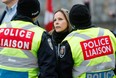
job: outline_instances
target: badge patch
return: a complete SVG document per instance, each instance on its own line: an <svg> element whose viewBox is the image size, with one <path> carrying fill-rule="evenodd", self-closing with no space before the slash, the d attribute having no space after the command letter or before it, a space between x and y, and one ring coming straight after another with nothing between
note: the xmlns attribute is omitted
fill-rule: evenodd
<svg viewBox="0 0 116 78"><path fill-rule="evenodd" d="M81 45L84 57L85 60L92 59L98 57L107 55L112 54L113 54L113 50L110 38L109 36L101 36L103 37L99 37L87 40L80 43Z"/></svg>
<svg viewBox="0 0 116 78"><path fill-rule="evenodd" d="M49 45L52 50L53 50L53 46L50 38L47 39L49 40L47 40Z"/></svg>
<svg viewBox="0 0 116 78"><path fill-rule="evenodd" d="M15 48L27 50L31 50L33 37L34 37L34 32L27 30L16 28L0 28L0 47L4 47Z"/></svg>
<svg viewBox="0 0 116 78"><path fill-rule="evenodd" d="M63 58L65 54L65 50L66 52L65 47L66 46L61 46L59 53L60 58Z"/></svg>

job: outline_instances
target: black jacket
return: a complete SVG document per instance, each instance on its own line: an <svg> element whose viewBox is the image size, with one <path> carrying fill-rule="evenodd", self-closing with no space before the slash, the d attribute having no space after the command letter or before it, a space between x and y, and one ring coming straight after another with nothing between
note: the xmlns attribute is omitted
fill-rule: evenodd
<svg viewBox="0 0 116 78"><path fill-rule="evenodd" d="M38 51L38 62L40 69L40 73L38 78L57 78L57 74L55 68L56 70L56 63L57 61L56 60L55 47L54 50L51 49L47 40L49 40L47 39L51 37L45 32L44 32L42 36L42 41L40 47L40 49Z"/></svg>
<svg viewBox="0 0 116 78"><path fill-rule="evenodd" d="M0 17L0 26L1 24L3 19L6 13L6 11L4 11Z"/></svg>
<svg viewBox="0 0 116 78"><path fill-rule="evenodd" d="M62 41L69 33L68 31L64 32L59 32L59 33L55 31L53 31L52 35L52 39L55 46L56 51L57 63L56 71L58 75L58 78L62 78L60 77L61 75L60 71L61 72L59 69L60 69L60 67L59 63L60 65L59 61L60 57L59 59L59 52L60 44Z"/></svg>
<svg viewBox="0 0 116 78"><path fill-rule="evenodd" d="M52 34L52 37L53 41L56 46L62 42L62 40L70 33L68 31L64 32L57 32L54 30Z"/></svg>
<svg viewBox="0 0 116 78"><path fill-rule="evenodd" d="M64 45L65 45L65 47L61 52L60 50L59 62L58 66L59 64L59 70L58 68L59 72L59 78L73 78L72 75L72 71L74 63L71 50L70 46L67 41L66 41L62 43L61 46Z"/></svg>

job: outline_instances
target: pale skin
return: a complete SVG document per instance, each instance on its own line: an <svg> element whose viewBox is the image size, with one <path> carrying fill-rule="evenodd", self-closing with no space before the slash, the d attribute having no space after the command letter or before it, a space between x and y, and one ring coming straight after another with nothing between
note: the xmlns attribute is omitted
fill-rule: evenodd
<svg viewBox="0 0 116 78"><path fill-rule="evenodd" d="M19 1L17 0L2 0L3 3L6 4L7 7L10 8L16 3Z"/></svg>
<svg viewBox="0 0 116 78"><path fill-rule="evenodd" d="M55 13L54 18L54 28L56 31L57 32L61 32L66 30L68 26L65 16L61 13L63 12L58 11L60 12Z"/></svg>

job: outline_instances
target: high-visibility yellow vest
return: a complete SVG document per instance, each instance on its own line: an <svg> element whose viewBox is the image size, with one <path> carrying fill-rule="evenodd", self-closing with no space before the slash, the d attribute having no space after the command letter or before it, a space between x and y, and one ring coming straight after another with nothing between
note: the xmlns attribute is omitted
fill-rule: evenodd
<svg viewBox="0 0 116 78"><path fill-rule="evenodd" d="M40 28L41 27L36 26L29 22L17 21L11 21L13 22L2 24L0 27L0 69L11 71L18 72L27 72L27 76L24 78L38 78L38 76L37 76L39 72L38 66L37 55L38 50L40 46L42 35L44 31L44 29ZM4 75L8 75L10 73L7 73ZM20 78L23 76L19 76L19 78Z"/></svg>
<svg viewBox="0 0 116 78"><path fill-rule="evenodd" d="M73 78L93 78L93 76L97 78L105 78L106 75L113 75L112 71L115 67L115 57L116 45L116 41L114 36L109 30L97 27L98 28L91 28L80 30L78 30L74 31L67 36L63 41L65 41L66 40L69 44L71 48L72 56L74 61L73 74ZM107 73L109 74L105 74L103 77L103 73ZM102 77L99 76L102 75ZM109 78L111 77L106 77Z"/></svg>

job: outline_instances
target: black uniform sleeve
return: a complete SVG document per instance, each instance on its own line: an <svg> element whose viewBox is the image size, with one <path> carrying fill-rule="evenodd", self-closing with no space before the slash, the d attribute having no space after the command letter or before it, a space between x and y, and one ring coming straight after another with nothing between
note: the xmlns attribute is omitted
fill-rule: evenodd
<svg viewBox="0 0 116 78"><path fill-rule="evenodd" d="M40 45L40 48L38 52L38 63L40 71L39 76L38 78L57 78L57 74L55 70L56 66L56 58L55 49L51 41L49 40L51 40L49 35L45 32L44 32L42 37L42 41Z"/></svg>
<svg viewBox="0 0 116 78"><path fill-rule="evenodd" d="M59 75L58 73L59 78L73 78L72 75L72 71L74 63L72 56L71 50L69 44L67 42L63 42L61 45L60 52L59 50L60 55L59 56L59 60L58 65L59 63L58 67L59 65Z"/></svg>

